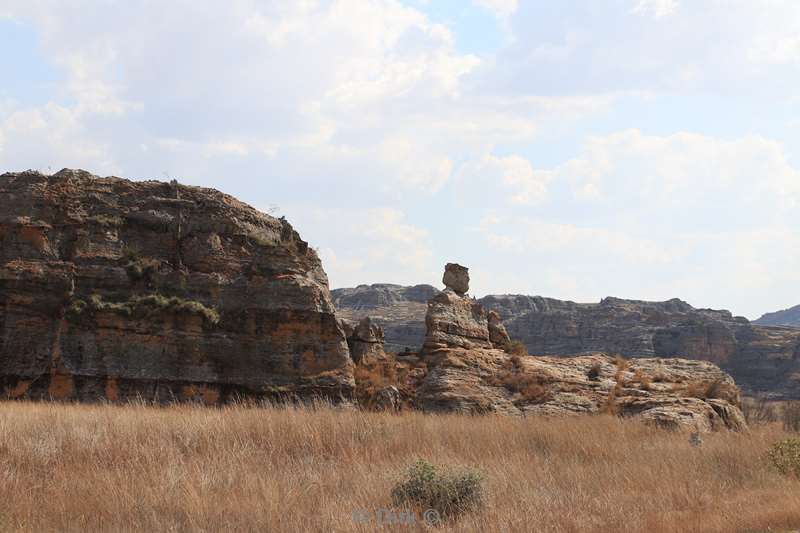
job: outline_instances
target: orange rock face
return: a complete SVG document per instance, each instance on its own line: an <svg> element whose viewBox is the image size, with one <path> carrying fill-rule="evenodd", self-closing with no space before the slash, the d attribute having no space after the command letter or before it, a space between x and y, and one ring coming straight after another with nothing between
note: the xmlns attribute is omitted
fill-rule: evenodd
<svg viewBox="0 0 800 533"><path fill-rule="evenodd" d="M213 404L238 398L325 397L336 400L352 398L354 384L352 363L343 331L334 316L327 279L318 257L284 219L275 219L215 190L156 182L133 182L118 178L99 178L82 171L64 170L50 177L34 172L0 175L0 391L7 397L118 401L135 398L162 401L187 400Z"/></svg>

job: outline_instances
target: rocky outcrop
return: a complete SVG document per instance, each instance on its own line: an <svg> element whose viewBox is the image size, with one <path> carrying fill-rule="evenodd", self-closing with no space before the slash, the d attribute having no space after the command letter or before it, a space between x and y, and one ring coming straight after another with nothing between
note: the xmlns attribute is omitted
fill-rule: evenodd
<svg viewBox="0 0 800 533"><path fill-rule="evenodd" d="M681 357L714 362L730 373L748 394L768 394L775 398L800 398L800 328L763 326L751 323L742 317L735 317L728 311L697 309L678 299L661 302L649 302L607 298L598 303L584 304L536 296L503 295L483 297L477 301L486 309L499 312L511 338L523 342L530 354L566 356L597 352L619 354L628 357ZM381 324L387 334L387 343L401 336L397 329L417 331L417 344L409 346L413 350L422 345L426 308L418 304L411 308L403 301L371 309L370 313L383 317ZM402 342L411 343L415 337L406 336ZM351 312L357 317L360 313L344 307L345 312ZM402 314L402 320L392 320L398 314Z"/></svg>
<svg viewBox="0 0 800 533"><path fill-rule="evenodd" d="M488 312L487 316L489 336L490 341L494 347L504 349L508 348L511 342L510 337L502 321L500 314L493 310Z"/></svg>
<svg viewBox="0 0 800 533"><path fill-rule="evenodd" d="M777 326L800 327L800 305L788 309L771 313L766 313L753 323L756 324L766 326Z"/></svg>
<svg viewBox="0 0 800 533"><path fill-rule="evenodd" d="M354 326L344 323L343 328L347 336L347 340L350 351L351 357L356 364L366 364L387 358L384 348L384 333L382 328L373 322L372 318L366 317Z"/></svg>
<svg viewBox="0 0 800 533"><path fill-rule="evenodd" d="M741 412L739 391L731 377L711 362L680 359L645 358L628 360L601 354L565 358L530 356L513 356L491 342L489 316L479 303L447 289L429 301L426 319L427 335L420 357L426 364L426 376L416 391L416 404L424 410L476 413L492 412L517 415L537 414L552 415L606 413L640 418L657 426L703 432L725 428L739 431L746 426ZM498 329L499 315L493 314L494 330Z"/></svg>
<svg viewBox="0 0 800 533"><path fill-rule="evenodd" d="M452 290L448 289L432 298L429 302L426 317L426 336L422 351L432 351L440 348L456 346L469 349L474 348L492 348L486 312L480 304L473 300L459 295Z"/></svg>
<svg viewBox="0 0 800 533"><path fill-rule="evenodd" d="M216 403L243 396L259 398L324 396L336 400L353 396L353 367L344 333L335 316L326 275L316 254L286 220L265 215L229 196L213 190L152 181L134 182L118 178L99 178L83 171L63 170L49 177L33 171L0 175L0 389L6 396L86 400L141 398L160 401L193 400Z"/></svg>
<svg viewBox="0 0 800 533"><path fill-rule="evenodd" d="M333 302L336 307L338 316L351 322L356 322L368 316L377 324L381 326L385 333L385 351L395 353L401 353L407 351L418 351L424 342L425 332L424 318L427 310L427 301L441 291L429 285L419 285L412 287L404 287L397 285L380 284L376 285L363 285L350 289L337 289L332 291Z"/></svg>

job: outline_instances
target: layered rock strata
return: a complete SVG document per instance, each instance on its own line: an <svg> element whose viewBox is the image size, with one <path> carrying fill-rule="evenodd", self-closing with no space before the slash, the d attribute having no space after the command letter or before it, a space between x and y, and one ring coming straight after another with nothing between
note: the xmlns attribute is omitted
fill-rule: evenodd
<svg viewBox="0 0 800 533"><path fill-rule="evenodd" d="M285 219L276 219L215 190L152 181L134 182L114 177L99 178L86 172L65 169L50 177L33 171L0 175L0 389L7 397L51 398L69 400L197 400L212 404L240 397L268 398L325 396L336 401L353 397L353 366L343 331L335 316L325 273L316 254Z"/></svg>

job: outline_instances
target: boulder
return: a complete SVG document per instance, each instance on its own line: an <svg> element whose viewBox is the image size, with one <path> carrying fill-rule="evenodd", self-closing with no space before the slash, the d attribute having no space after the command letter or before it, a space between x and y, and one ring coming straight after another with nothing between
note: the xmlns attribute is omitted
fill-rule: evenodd
<svg viewBox="0 0 800 533"><path fill-rule="evenodd" d="M454 263L448 263L446 266L442 281L446 288L451 290L460 296L464 296L469 290L469 279L468 268L462 266Z"/></svg>

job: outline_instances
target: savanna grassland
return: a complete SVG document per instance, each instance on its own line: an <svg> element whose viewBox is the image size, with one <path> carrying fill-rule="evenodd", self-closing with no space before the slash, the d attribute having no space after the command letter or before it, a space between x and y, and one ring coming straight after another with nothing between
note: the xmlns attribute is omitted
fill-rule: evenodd
<svg viewBox="0 0 800 533"><path fill-rule="evenodd" d="M324 406L300 408L235 406L221 408L88 405L0 402L0 529L28 531L373 531L383 524L383 530L412 531L431 529L422 519L422 509L412 509L416 518L391 525L392 488L417 459L479 471L483 478L483 505L435 528L439 531L662 532L788 531L800 527L800 481L773 470L766 457L771 443L787 437L779 424L758 425L745 434L720 433L704 436L701 446L691 446L686 434L653 429L634 421L598 416L561 419L443 416L416 413L386 414L337 409Z"/></svg>

